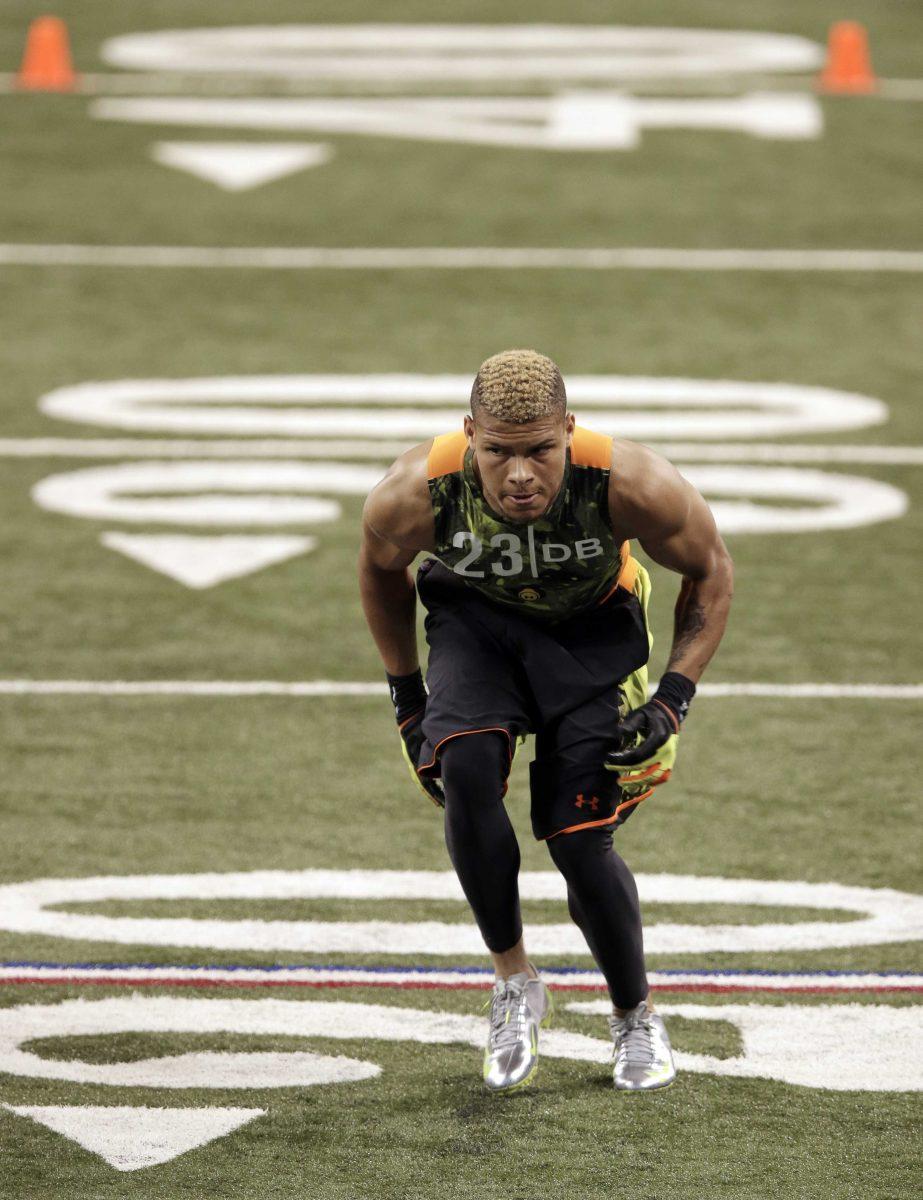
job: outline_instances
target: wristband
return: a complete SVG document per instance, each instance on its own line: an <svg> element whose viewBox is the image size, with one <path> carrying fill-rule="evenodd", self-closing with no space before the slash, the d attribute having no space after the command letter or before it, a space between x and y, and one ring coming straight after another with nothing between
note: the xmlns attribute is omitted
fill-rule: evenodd
<svg viewBox="0 0 923 1200"><path fill-rule="evenodd" d="M386 673L391 699L394 706L396 719L400 725L409 717L425 707L427 695L423 682L422 673L419 668L409 675L393 675Z"/></svg>
<svg viewBox="0 0 923 1200"><path fill-rule="evenodd" d="M669 710L676 721L678 731L688 712L689 706L696 692L696 686L689 678L680 673L668 671L661 678L653 700Z"/></svg>

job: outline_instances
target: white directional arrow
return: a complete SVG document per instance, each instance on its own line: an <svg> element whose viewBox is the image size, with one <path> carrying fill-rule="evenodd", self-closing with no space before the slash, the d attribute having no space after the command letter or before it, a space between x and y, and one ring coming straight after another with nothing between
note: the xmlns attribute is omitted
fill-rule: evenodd
<svg viewBox="0 0 923 1200"><path fill-rule="evenodd" d="M203 536L175 534L149 535L106 532L101 535L101 544L124 554L138 562L191 588L204 589L233 578L240 577L312 550L317 539L309 536L271 535L229 535Z"/></svg>
<svg viewBox="0 0 923 1200"><path fill-rule="evenodd" d="M131 1171L165 1162L227 1134L265 1113L266 1109L217 1107L205 1108L172 1108L109 1106L23 1106L3 1105L10 1111L33 1120L60 1134L99 1156L118 1171Z"/></svg>
<svg viewBox="0 0 923 1200"><path fill-rule="evenodd" d="M108 97L94 101L89 112L96 119L245 130L310 134L317 136L356 135L487 146L513 146L554 151L631 150L640 144L643 132L649 129L731 131L761 138L808 141L820 137L824 129L823 112L815 97L802 93L758 92L716 97L646 97L611 91L560 92L549 96L465 96L292 98ZM189 150L198 151L200 143L159 143L182 148L182 160L158 159L187 168ZM235 146L246 158L258 144ZM215 143L210 151L224 152L228 144Z"/></svg>
<svg viewBox="0 0 923 1200"><path fill-rule="evenodd" d="M304 169L325 163L332 155L331 147L323 143L241 143L223 142L211 143L157 142L151 148L151 156L160 164L186 171L229 191L238 191L253 188Z"/></svg>

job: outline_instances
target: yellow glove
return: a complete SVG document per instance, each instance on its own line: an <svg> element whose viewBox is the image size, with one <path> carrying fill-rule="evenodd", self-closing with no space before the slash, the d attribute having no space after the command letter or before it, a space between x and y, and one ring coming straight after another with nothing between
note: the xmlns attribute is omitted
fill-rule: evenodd
<svg viewBox="0 0 923 1200"><path fill-rule="evenodd" d="M667 738L653 753L637 762L627 763L618 759L618 755L631 754L630 750L611 752L604 761L605 768L616 774L619 787L627 800L638 802L650 795L653 788L668 781L674 768L678 746L678 734L672 732Z"/></svg>
<svg viewBox="0 0 923 1200"><path fill-rule="evenodd" d="M422 708L418 713L405 720L399 727L401 741L402 753L416 787L436 805L444 808L445 804L444 792L441 781L437 779L422 779L416 770L424 740L422 729L424 711Z"/></svg>

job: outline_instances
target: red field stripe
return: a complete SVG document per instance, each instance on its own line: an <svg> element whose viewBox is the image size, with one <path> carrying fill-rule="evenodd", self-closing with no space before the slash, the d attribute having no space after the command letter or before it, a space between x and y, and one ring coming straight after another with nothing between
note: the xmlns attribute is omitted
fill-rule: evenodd
<svg viewBox="0 0 923 1200"><path fill-rule="evenodd" d="M476 989L492 987L492 981L478 982L464 980L452 983L427 980L370 980L366 981L344 980L294 980L278 979L256 980L141 976L137 977L69 976L18 976L0 980L0 984L38 984L128 986L161 987L166 986L204 988L265 988L270 987L317 988L372 987L395 989ZM580 985L572 990L600 990L592 985Z"/></svg>

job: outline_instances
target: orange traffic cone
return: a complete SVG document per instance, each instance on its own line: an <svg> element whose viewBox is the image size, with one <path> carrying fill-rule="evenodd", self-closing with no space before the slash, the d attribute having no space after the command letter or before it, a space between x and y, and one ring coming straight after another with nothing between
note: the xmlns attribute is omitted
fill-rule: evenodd
<svg viewBox="0 0 923 1200"><path fill-rule="evenodd" d="M827 64L818 81L821 90L832 93L865 94L873 92L877 85L871 63L866 30L860 23L852 21L841 21L832 26L829 33Z"/></svg>
<svg viewBox="0 0 923 1200"><path fill-rule="evenodd" d="M19 88L40 91L60 92L73 90L78 80L72 65L67 28L61 19L49 15L34 19L29 28L23 60L16 81Z"/></svg>

